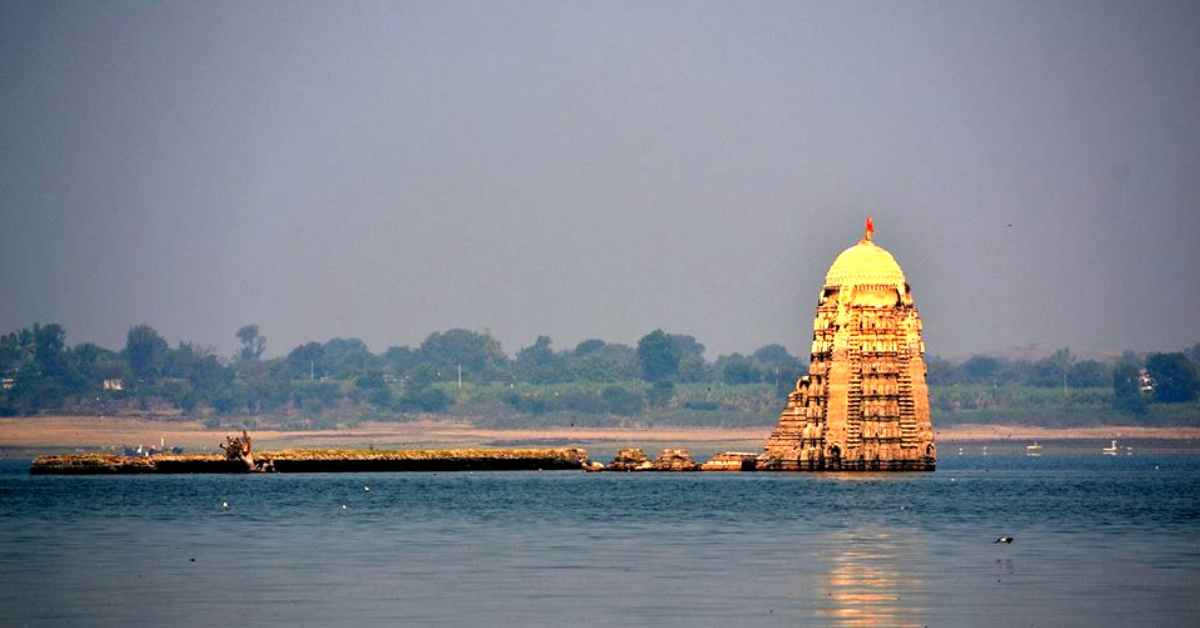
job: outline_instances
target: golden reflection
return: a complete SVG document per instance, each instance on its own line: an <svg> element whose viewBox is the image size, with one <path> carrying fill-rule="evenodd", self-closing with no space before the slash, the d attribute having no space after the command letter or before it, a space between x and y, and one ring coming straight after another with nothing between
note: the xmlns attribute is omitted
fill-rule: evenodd
<svg viewBox="0 0 1200 628"><path fill-rule="evenodd" d="M903 540L888 532L860 533L839 534L832 541L831 550L828 568L818 576L815 588L815 616L825 625L847 627L919 627L925 625L921 618L926 614L924 585L918 576L904 573L904 566L919 564L921 551L908 539Z"/></svg>

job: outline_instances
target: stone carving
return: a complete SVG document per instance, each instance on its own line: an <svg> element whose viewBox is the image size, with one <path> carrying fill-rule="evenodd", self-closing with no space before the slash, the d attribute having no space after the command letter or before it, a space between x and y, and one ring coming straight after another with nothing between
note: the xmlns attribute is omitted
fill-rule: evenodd
<svg viewBox="0 0 1200 628"><path fill-rule="evenodd" d="M757 464L759 470L934 470L937 461L930 416L921 323L903 272L890 253L872 242L873 222L868 218L866 236L839 255L827 273L813 324L812 352L808 374L799 379Z"/></svg>

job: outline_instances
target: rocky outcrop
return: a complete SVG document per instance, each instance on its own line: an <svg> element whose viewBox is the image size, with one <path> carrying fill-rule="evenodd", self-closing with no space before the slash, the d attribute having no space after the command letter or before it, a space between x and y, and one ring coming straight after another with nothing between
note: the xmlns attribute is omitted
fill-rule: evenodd
<svg viewBox="0 0 1200 628"><path fill-rule="evenodd" d="M653 464L654 470L659 471L686 472L695 471L699 471L702 466L695 462L688 450L684 449L662 449Z"/></svg>
<svg viewBox="0 0 1200 628"><path fill-rule="evenodd" d="M638 448L620 449L610 463L606 465L605 470L612 471L649 471L654 470L654 465L648 458L642 449Z"/></svg>
<svg viewBox="0 0 1200 628"><path fill-rule="evenodd" d="M276 472L360 472L534 470L582 469L588 460L587 450L579 448L554 449L380 450L290 450L261 453L262 457L271 460ZM225 454L137 456L121 456L105 454L80 454L60 456L42 456L34 460L30 469L31 474L98 474L245 473L249 468L240 455L231 459Z"/></svg>

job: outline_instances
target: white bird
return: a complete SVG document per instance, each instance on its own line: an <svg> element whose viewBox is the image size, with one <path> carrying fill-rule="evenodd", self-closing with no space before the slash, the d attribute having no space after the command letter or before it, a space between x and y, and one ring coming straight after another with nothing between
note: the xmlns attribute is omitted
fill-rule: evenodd
<svg viewBox="0 0 1200 628"><path fill-rule="evenodd" d="M369 492L371 490L369 486L365 486L363 487L365 492Z"/></svg>
<svg viewBox="0 0 1200 628"><path fill-rule="evenodd" d="M226 501L221 502L221 508L222 510L227 512L228 511L232 508L230 504Z"/></svg>

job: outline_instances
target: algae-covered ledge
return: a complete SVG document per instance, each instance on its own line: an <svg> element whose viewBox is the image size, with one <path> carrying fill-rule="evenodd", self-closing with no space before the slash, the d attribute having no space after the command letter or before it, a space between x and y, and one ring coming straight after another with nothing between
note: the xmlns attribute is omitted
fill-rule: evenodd
<svg viewBox="0 0 1200 628"><path fill-rule="evenodd" d="M530 449L367 450L343 449L266 451L254 453L260 465L254 470L283 473L329 472L448 471L504 471L582 469L588 461L587 450L578 448ZM170 454L151 456L127 456L111 454L85 454L42 456L32 462L30 472L37 475L162 474L195 473L245 473L250 471L241 460L215 454Z"/></svg>

